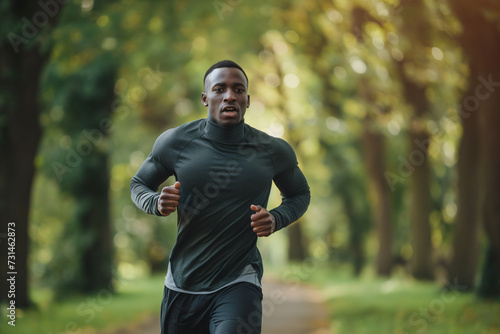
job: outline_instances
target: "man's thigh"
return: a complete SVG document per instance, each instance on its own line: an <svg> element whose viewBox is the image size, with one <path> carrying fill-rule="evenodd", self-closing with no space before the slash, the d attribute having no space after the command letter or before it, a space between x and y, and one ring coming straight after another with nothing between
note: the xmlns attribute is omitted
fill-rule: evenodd
<svg viewBox="0 0 500 334"><path fill-rule="evenodd" d="M210 334L261 334L262 312L262 292L260 288L250 283L238 283L221 290L219 295L214 299L210 319Z"/></svg>
<svg viewBox="0 0 500 334"><path fill-rule="evenodd" d="M209 329L210 313L209 309L211 300L209 295L198 295L181 293L170 290L165 287L161 308L161 334L209 334Z"/></svg>

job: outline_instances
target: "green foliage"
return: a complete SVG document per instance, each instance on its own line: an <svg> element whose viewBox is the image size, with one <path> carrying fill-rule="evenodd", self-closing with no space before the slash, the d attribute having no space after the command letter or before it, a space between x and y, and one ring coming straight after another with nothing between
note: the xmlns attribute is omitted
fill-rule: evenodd
<svg viewBox="0 0 500 334"><path fill-rule="evenodd" d="M480 284L478 290L478 295L485 299L489 299L500 300L500 281L498 280L499 274L499 264L498 266L499 260L496 256L492 246L489 243L486 251L485 262L482 268L481 279Z"/></svg>
<svg viewBox="0 0 500 334"><path fill-rule="evenodd" d="M441 286L436 283L425 283L409 280L397 273L389 280L375 279L370 271L365 271L360 279L354 279L345 269L339 268L334 269L322 267L309 277L308 281L313 282L321 287L328 300L331 322L331 328L334 333L357 333L361 334L392 333L396 334L417 333L493 333L497 331L500 324L497 314L500 310L499 302L482 301L476 298L472 293L464 292L462 287L454 282L444 282Z"/></svg>
<svg viewBox="0 0 500 334"><path fill-rule="evenodd" d="M33 293L33 299L39 308L28 310L17 310L17 317L15 330L24 333L78 333L95 333L95 329L106 330L115 330L124 325L142 321L152 316L156 317L161 301L164 276L153 276L129 280L119 277L115 277L116 293L111 293L108 289L103 289L93 294L83 295L67 295L64 301L55 302L49 289L36 289ZM12 327L8 325L6 321L1 321L0 330L3 334L12 331ZM5 317L5 309L2 304L2 317Z"/></svg>
<svg viewBox="0 0 500 334"><path fill-rule="evenodd" d="M352 262L359 273L364 262L371 266L375 253L370 192L360 139L364 120L369 118L371 128L385 139L387 182L391 185L392 215L394 223L394 255L408 260L411 256L407 191L409 174L415 166L409 163L408 140L413 108L405 99L399 69L402 60L409 60L402 70L410 79L425 86L430 109L417 124L431 134L429 157L433 171L431 228L436 257L448 257L456 212L456 190L454 186L457 145L462 132L456 114L456 101L467 85L467 64L454 38L461 28L445 2L425 2L426 29L409 29L406 25L404 7L410 4L391 1L275 1L159 2L95 1L90 9L79 2L69 2L51 38L54 48L44 77L41 95L45 106L41 120L45 133L36 163L39 168L32 211L32 271L34 280L61 289L78 284L79 266L83 260L79 251L95 236L85 234L76 223L85 213L99 206L99 200L90 196L95 186L109 182L110 216L113 227L114 265L120 273L129 277L152 271L163 271L176 236L175 216L164 218L145 215L131 203L128 188L130 179L148 154L157 136L164 130L204 116L207 112L199 102L204 71L214 62L228 58L241 63L249 74L251 103L245 119L249 124L288 141L293 145L312 189L313 199L310 210L301 222L310 240L325 242L336 251L332 257L336 263ZM78 161L78 150L91 142L92 153ZM271 253L280 253L283 242L263 246ZM416 44L414 40L426 30L426 44ZM354 254L354 245L360 245L366 253L360 256ZM271 205L279 204L279 196L274 192ZM0 104L9 102L2 93Z"/></svg>
<svg viewBox="0 0 500 334"><path fill-rule="evenodd" d="M59 73L57 65L53 64L47 70L47 83L55 92L50 105L52 116L56 115L57 121L49 125L47 129L63 134L59 144L54 146L46 153L50 158L40 164L46 175L58 183L63 195L72 197L74 201L73 214L65 225L57 246L64 248L66 252L54 252L54 256L47 269L46 274L55 288L62 292L71 289L83 289L92 284L86 272L89 249L98 248L99 240L106 238L99 227L91 227L96 224L103 226L109 224L108 205L109 173L109 147L108 138L112 114L113 88L116 75L116 65L104 55L81 67L77 72L68 74Z"/></svg>

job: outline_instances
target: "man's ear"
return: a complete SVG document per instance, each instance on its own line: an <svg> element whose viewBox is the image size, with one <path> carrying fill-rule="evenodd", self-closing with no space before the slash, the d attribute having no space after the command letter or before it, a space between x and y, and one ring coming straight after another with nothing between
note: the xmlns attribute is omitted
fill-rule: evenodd
<svg viewBox="0 0 500 334"><path fill-rule="evenodd" d="M201 96L201 100L204 106L206 107L208 106L208 102L207 95L205 92L202 92Z"/></svg>
<svg viewBox="0 0 500 334"><path fill-rule="evenodd" d="M247 94L247 108L251 107L250 106L250 95Z"/></svg>

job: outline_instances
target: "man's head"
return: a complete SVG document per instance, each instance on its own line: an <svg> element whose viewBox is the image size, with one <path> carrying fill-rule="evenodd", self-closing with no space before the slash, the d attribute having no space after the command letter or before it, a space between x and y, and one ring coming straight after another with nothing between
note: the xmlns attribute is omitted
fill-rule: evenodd
<svg viewBox="0 0 500 334"><path fill-rule="evenodd" d="M211 66L207 71L204 78L204 91L202 94L202 103L208 108L208 112L212 120L221 126L227 128L233 127L242 121L245 113L250 104L250 97L247 92L248 90L248 79L242 68L237 64L229 60L223 60Z"/></svg>

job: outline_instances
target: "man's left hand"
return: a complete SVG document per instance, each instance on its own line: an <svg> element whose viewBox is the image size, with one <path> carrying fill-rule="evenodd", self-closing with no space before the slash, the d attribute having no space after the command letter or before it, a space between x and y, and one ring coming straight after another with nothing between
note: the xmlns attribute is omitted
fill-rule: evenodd
<svg viewBox="0 0 500 334"><path fill-rule="evenodd" d="M267 210L259 205L251 205L250 207L255 213L251 215L251 225L253 229L254 233L256 233L258 237L267 237L276 231L276 224L275 217Z"/></svg>

